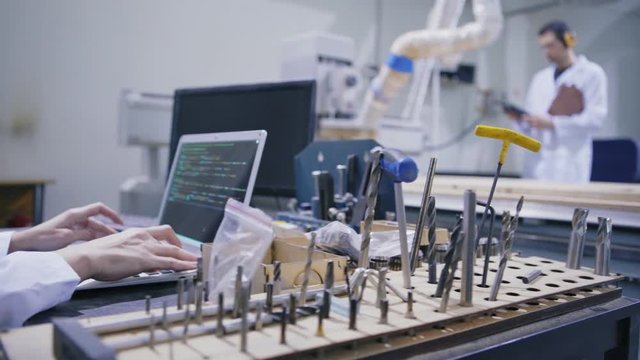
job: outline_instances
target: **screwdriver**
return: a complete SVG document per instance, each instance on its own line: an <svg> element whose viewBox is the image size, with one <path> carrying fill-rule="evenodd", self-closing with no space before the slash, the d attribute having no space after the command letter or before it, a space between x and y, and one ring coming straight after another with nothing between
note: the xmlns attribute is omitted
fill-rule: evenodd
<svg viewBox="0 0 640 360"><path fill-rule="evenodd" d="M502 140L502 146L495 175L494 176L492 184L476 237L477 237L476 247L479 242L479 238L483 232L486 219L490 209L492 200L500 173L506 157L509 147L513 143L530 151L537 152L541 149L541 143L537 140L512 130L504 128L481 125L477 125L475 131L476 136L492 138ZM483 275L483 280L482 285L486 287L486 270ZM486 256L484 269L488 269L488 256ZM489 236L487 244L490 244L491 240Z"/></svg>
<svg viewBox="0 0 640 360"><path fill-rule="evenodd" d="M499 158L496 172L494 176L488 199L481 220L478 236L482 233L497 183L503 164L504 164L509 147L513 143L533 152L538 152L541 147L541 143L537 140L517 132L510 129L483 125L477 125L475 131L476 136L492 138L502 140L502 146Z"/></svg>

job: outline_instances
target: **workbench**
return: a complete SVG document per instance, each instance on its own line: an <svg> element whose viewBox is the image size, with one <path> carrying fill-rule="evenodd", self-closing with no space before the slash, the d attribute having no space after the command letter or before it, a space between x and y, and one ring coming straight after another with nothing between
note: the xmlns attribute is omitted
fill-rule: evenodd
<svg viewBox="0 0 640 360"><path fill-rule="evenodd" d="M588 222L596 225L598 216L613 218L614 226L640 227L640 184L593 182L583 184L557 183L523 179L499 178L492 203L497 215L506 210L512 211L520 196L525 196L525 203L521 214L521 218L566 221L571 220L575 207L590 208ZM489 177L436 175L434 179L432 193L437 198L436 205L438 210L462 211L463 200L460 194L467 189L476 191L478 199L487 199L493 179ZM424 187L425 177L419 177L415 182L404 184L404 202L407 207L420 207L421 198Z"/></svg>
<svg viewBox="0 0 640 360"><path fill-rule="evenodd" d="M387 355L387 358L416 357L414 359L428 359L439 360L463 358L483 360L508 359L546 359L563 358L602 359L604 353L621 355L615 359L635 359L634 354L638 354L638 340L640 336L637 315L640 311L640 302L635 299L624 297L603 304L587 308L535 323L488 336L466 343L454 345L439 349L430 349L423 346L417 346ZM52 346L51 339L43 339L36 350L42 351L37 353L39 359L53 359L47 350ZM142 307L142 301L133 300L131 306ZM163 300L171 301L175 296L157 298L158 302Z"/></svg>
<svg viewBox="0 0 640 360"><path fill-rule="evenodd" d="M558 295L562 302L546 309L544 304L559 301L543 293L553 290L543 286L544 282L536 285L547 298L542 299L542 308L537 304L524 304L499 310L493 315L449 323L441 327L418 327L415 332L403 334L397 332L404 327L403 321L411 322L416 320L402 320L402 313L390 317L390 323L397 327L396 333L380 342L353 341L353 347L335 348L325 353L304 352L292 358L312 358L316 357L335 358L401 358L414 356L427 359L445 359L460 358L481 359L514 358L522 359L559 358L601 359L605 357L619 359L636 359L638 353L640 301L620 296L621 289L611 288L593 291ZM130 313L134 309L139 314L144 305L144 294L153 296L152 307L157 311L162 301L175 305L175 284L157 284L136 288L125 288L78 293L71 301L39 315L41 321L53 316L85 314L91 316L93 324L99 324L100 317L115 318L121 315L105 316L112 314ZM52 325L45 323L0 334L0 339L10 359L32 358L52 359ZM300 337L309 326L315 328L315 318L298 319L299 324L289 331L293 348L301 346ZM417 316L421 317L428 305L421 296L415 308ZM339 330L347 334L376 332L361 323L357 331ZM531 258L515 259L513 265L543 261L547 260ZM326 326L336 323L342 330L344 323L337 314ZM237 346L237 334L224 341L233 348ZM578 272L564 271L562 278L577 278ZM455 306L451 314L462 314L470 311ZM181 343L176 339L176 355L184 354ZM423 284L424 274L416 275L416 286ZM259 334L253 331L250 343L256 344ZM207 343L214 347L216 337L207 336ZM483 302L480 288L476 294L480 306ZM310 335L306 338L311 344L319 338ZM391 279L397 278L401 273L389 273ZM277 347L277 340L270 337L268 341ZM92 304L109 304L96 308L90 308ZM376 316L368 310L362 317ZM561 264L548 262L555 269ZM459 329L468 328L472 324L472 328L456 333ZM492 321L493 316L504 320ZM15 346L20 343L28 344L28 346ZM37 342L24 340L36 338ZM585 284L597 280L587 280Z"/></svg>

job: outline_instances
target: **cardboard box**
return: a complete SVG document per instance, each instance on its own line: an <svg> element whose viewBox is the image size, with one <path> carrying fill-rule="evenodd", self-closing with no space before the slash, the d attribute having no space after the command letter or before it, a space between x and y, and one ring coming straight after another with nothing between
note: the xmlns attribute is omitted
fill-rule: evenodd
<svg viewBox="0 0 640 360"><path fill-rule="evenodd" d="M273 280L274 274L274 269L273 262L277 260L281 262L282 285L281 289L285 290L294 288L299 289L302 284L304 270L307 254L307 246L300 245L302 239L292 242L292 239L288 239L276 238L273 242L271 247L265 256L261 265L256 272L252 285L252 293L261 293L265 291L264 288L267 281ZM313 251L311 269L309 279L309 287L324 284L327 262L333 260L334 266L334 278L336 282L345 280L344 274L344 270L347 265L347 257L339 256L316 249Z"/></svg>
<svg viewBox="0 0 640 360"><path fill-rule="evenodd" d="M275 238L265 255L252 280L252 293L265 293L265 284L273 279L274 271L273 261L281 261L281 271L282 277L281 290L284 290L301 287L307 254L308 240L302 232L294 230L274 224ZM324 284L327 261L334 260L334 278L336 282L345 280L344 271L348 260L346 256L341 256L314 249L312 257L312 262L309 280L309 287ZM212 244L203 244L201 248L203 257L203 277L207 279Z"/></svg>

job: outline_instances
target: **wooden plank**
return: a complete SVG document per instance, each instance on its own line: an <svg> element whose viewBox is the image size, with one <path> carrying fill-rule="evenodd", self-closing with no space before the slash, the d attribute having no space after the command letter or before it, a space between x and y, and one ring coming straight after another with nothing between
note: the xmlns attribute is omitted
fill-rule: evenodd
<svg viewBox="0 0 640 360"><path fill-rule="evenodd" d="M500 178L493 199L500 199L517 200L522 194L528 202L602 208L609 209L617 209L640 213L640 185L633 184L599 183L574 184L546 182L521 179ZM432 191L434 196L443 195L461 196L465 189L475 190L480 198L488 196L492 181L490 177L474 177L437 175L434 179ZM422 194L425 178L420 176L415 182L405 185L404 192L414 196Z"/></svg>

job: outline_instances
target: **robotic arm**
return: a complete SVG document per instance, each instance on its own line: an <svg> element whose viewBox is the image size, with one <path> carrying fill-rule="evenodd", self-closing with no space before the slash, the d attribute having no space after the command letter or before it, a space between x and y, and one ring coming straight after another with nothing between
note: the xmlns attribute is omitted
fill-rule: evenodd
<svg viewBox="0 0 640 360"><path fill-rule="evenodd" d="M409 80L413 72L413 64L414 60L451 55L480 48L487 45L496 39L502 28L503 18L499 0L473 0L473 10L475 21L455 29L431 29L407 32L396 39L391 48L391 52L387 61L378 75L371 84L360 113L360 119L366 127L376 128L378 121L385 113L391 101Z"/></svg>

